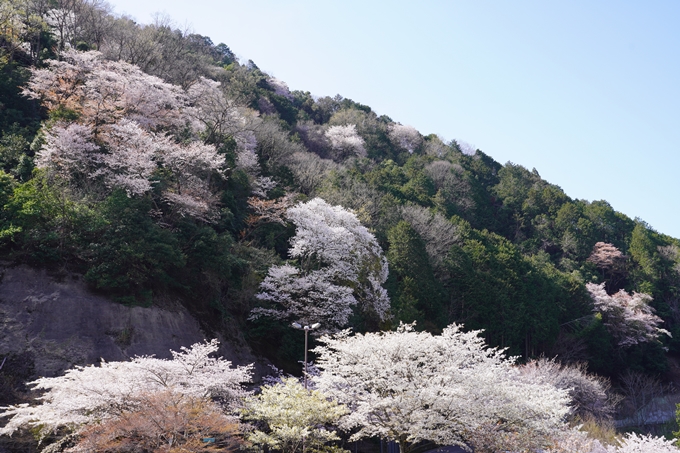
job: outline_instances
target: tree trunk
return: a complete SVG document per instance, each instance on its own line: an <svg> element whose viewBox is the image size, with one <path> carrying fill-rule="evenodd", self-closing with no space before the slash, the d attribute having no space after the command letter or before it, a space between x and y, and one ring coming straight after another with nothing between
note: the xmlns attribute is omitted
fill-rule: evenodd
<svg viewBox="0 0 680 453"><path fill-rule="evenodd" d="M411 450L412 445L411 443L406 441L406 435L401 435L398 440L399 448L400 453L409 453Z"/></svg>

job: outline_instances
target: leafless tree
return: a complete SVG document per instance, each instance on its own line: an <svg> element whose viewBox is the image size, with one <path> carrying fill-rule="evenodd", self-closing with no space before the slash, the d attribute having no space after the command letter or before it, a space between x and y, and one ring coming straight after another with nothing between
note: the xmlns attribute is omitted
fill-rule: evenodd
<svg viewBox="0 0 680 453"><path fill-rule="evenodd" d="M416 205L406 205L400 211L402 216L425 241L427 254L438 278L443 279L447 278L446 266L444 264L451 247L459 241L460 237L456 226L440 214L431 212L429 209Z"/></svg>
<svg viewBox="0 0 680 453"><path fill-rule="evenodd" d="M636 425L641 426L647 424L647 413L657 401L661 397L671 389L663 385L659 379L646 375L642 373L628 370L621 378L620 381L621 392L624 398L621 409L622 415L628 416L633 419Z"/></svg>

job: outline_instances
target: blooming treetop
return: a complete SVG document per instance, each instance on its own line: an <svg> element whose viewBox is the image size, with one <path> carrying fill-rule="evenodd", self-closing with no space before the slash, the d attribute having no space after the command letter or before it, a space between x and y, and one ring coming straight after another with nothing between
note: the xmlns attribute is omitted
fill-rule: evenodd
<svg viewBox="0 0 680 453"><path fill-rule="evenodd" d="M237 150L237 160L236 158L237 167L245 171L249 178L253 189L253 194L258 197L266 198L269 191L277 185L271 177L260 176L261 168L256 152L257 142L255 135L252 131L245 131L235 136L238 147Z"/></svg>
<svg viewBox="0 0 680 453"><path fill-rule="evenodd" d="M261 300L275 303L278 308L255 308L251 313L251 320L263 315L281 319L293 320L305 325L311 325L317 322L321 323L324 331L330 331L346 325L352 313L352 307L357 303L351 287L334 284L315 271L305 275L299 268L287 264L280 266L271 266L267 276L260 286L261 292L256 296Z"/></svg>
<svg viewBox="0 0 680 453"><path fill-rule="evenodd" d="M218 350L218 341L194 344L191 348L181 348L180 352L171 351L174 358L169 360L159 359L147 356L137 357L128 362L104 362L99 366L77 367L67 371L64 376L39 379L31 383L35 390L47 390L39 399L43 402L37 406L20 405L7 408L0 416L11 416L10 421L0 430L0 434L11 434L21 427L40 427L42 435L63 426L73 429L97 420L119 415L122 411L133 409L139 404L139 397L160 391L171 391L194 398L221 398L229 407L246 394L240 384L250 380L252 366L231 367L231 362L209 356Z"/></svg>
<svg viewBox="0 0 680 453"><path fill-rule="evenodd" d="M214 126L214 121L221 120L220 127L234 129L242 122L237 111L222 98L222 104L216 101L215 86L202 79L198 84L204 89L195 88L188 94L178 87L168 84L130 64L105 60L100 53L69 50L63 53L63 61L49 61L46 69L35 69L23 94L41 100L50 111L71 111L75 119L69 122L61 121L45 129L45 144L37 155L36 164L66 181L73 187L85 189L88 195L106 196L113 189L123 189L131 196L138 196L151 191L154 172L163 168L167 184L163 198L181 214L208 221L216 216L216 200L210 191L209 182L212 173L223 175L226 160L214 147L196 140L180 144L167 133L186 127L197 133ZM199 95L210 90L213 96ZM219 118L218 108L226 109Z"/></svg>
<svg viewBox="0 0 680 453"><path fill-rule="evenodd" d="M402 125L397 123L394 123L389 126L388 134L391 141L398 146L406 150L411 154L422 144L422 138L419 132L414 127L406 125Z"/></svg>
<svg viewBox="0 0 680 453"><path fill-rule="evenodd" d="M32 69L32 77L23 93L29 97L40 100L51 111L64 108L74 111L96 126L114 123L124 117L136 122L146 129L184 125L183 108L186 104L186 96L181 88L164 82L160 79L145 73L135 66L121 61L106 61L98 51L80 52L73 50L68 50L62 53L62 60L48 60L46 69Z"/></svg>
<svg viewBox="0 0 680 453"><path fill-rule="evenodd" d="M325 136L329 141L332 148L339 153L341 157L345 157L351 154L355 154L361 157L366 156L365 141L358 135L355 124L349 124L344 126L338 125L329 127L325 132Z"/></svg>
<svg viewBox="0 0 680 453"><path fill-rule="evenodd" d="M604 283L598 285L587 282L586 287L590 294L594 304L593 310L602 314L605 326L618 342L619 346L628 347L638 343L657 340L660 335L664 334L670 336L670 332L657 326L664 321L654 314L654 310L649 304L653 298L647 294L634 292L632 295L622 290L611 296L605 291Z"/></svg>
<svg viewBox="0 0 680 453"><path fill-rule="evenodd" d="M322 345L313 350L318 354L317 365L322 371L320 376L315 378L317 388L349 406L352 412L341 421L344 428L359 428L354 438L377 436L399 441L402 453L407 453L412 444L425 440L441 444L463 444L467 434L485 425L496 424L548 434L563 426L563 419L569 412L567 391L548 384L532 382L520 379L512 359L507 359L501 350L487 348L478 331L463 332L460 325L451 324L438 336L415 331L412 325L403 325L396 331L350 335L348 331L319 339Z"/></svg>
<svg viewBox="0 0 680 453"><path fill-rule="evenodd" d="M610 270L624 267L626 258L621 251L611 244L603 242L597 242L593 247L592 252L587 261L594 263L599 268Z"/></svg>
<svg viewBox="0 0 680 453"><path fill-rule="evenodd" d="M196 128L204 132L210 141L220 136L234 136L237 140L240 136L253 128L254 112L236 105L234 101L226 97L219 82L201 77L187 89L188 104L192 107L184 110L185 114L193 119Z"/></svg>
<svg viewBox="0 0 680 453"><path fill-rule="evenodd" d="M620 446L607 446L607 453L676 453L680 452L680 449L674 445L674 441L668 440L662 437L657 437L650 435L638 435L635 433L628 433L623 439Z"/></svg>
<svg viewBox="0 0 680 453"><path fill-rule="evenodd" d="M287 84L283 81L272 77L267 80L267 82L274 90L275 94L286 98L293 101L293 97Z"/></svg>
<svg viewBox="0 0 680 453"><path fill-rule="evenodd" d="M254 131L261 123L253 111L236 105L232 100L228 99L220 88L220 83L205 78L201 78L189 88L188 95L192 108L187 110L187 114L195 119L199 124L208 140L215 140L225 136L232 136L237 143L237 167L245 171L251 181L255 196L266 198L268 191L275 187L274 181L269 177L260 176L261 169L256 152L258 143Z"/></svg>
<svg viewBox="0 0 680 453"><path fill-rule="evenodd" d="M353 305L360 301L363 309L374 312L382 320L390 307L386 291L381 285L386 281L388 273L387 262L380 247L375 238L359 221L354 213L340 206L331 206L319 197L308 202L299 204L287 210L287 218L297 226L296 234L291 240L290 257L298 260L299 268L289 265L273 266L262 284L257 298L275 303L278 308L257 308L252 312L251 319L264 315L311 324L321 322L324 328L332 330L347 324Z"/></svg>
<svg viewBox="0 0 680 453"><path fill-rule="evenodd" d="M619 445L612 445L602 446L598 441L588 437L586 433L575 428L562 431L555 436L551 446L543 451L547 453L679 453L680 449L674 445L673 440L668 440L662 437L657 437L650 435L639 435L635 433L627 433L623 438L619 440Z"/></svg>

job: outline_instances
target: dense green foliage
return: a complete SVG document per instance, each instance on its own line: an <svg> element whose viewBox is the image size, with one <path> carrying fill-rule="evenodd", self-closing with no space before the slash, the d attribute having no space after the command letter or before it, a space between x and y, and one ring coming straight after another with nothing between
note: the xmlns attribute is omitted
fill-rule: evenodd
<svg viewBox="0 0 680 453"><path fill-rule="evenodd" d="M414 137L415 149L406 149L394 136L394 121L378 115L369 107L339 96L315 98L308 92L282 90L252 62L240 64L225 44L214 45L208 37L183 33L164 23L142 26L97 10L109 27L83 26L65 39L45 25L15 24L20 33L0 39L0 243L4 259L58 271L80 271L92 288L130 304L150 304L161 295L177 295L209 325L238 322L257 351L286 366L294 367L301 339L287 327L270 320L247 322L248 312L259 303L254 296L269 267L285 260L293 228L275 222L255 221L249 201L255 187L255 178L237 166L237 144L234 135L207 128L202 141L216 146L231 168L225 178L211 183L220 200L218 218L212 222L170 215L157 191L137 197L115 190L102 199L75 193L34 165L34 158L43 145L45 131L57 120L70 120L74 112L54 111L48 116L39 103L21 95L33 67L42 67L63 48L101 49L107 58L121 58L168 82L188 89L202 76L221 82L221 89L234 105L256 111L260 118L254 133L260 174L278 183L262 200L272 201L286 194L297 194L298 201L316 196L354 210L380 241L389 261L390 276L386 285L392 302L392 320L380 327L391 328L401 321L417 320L419 328L436 331L454 321L473 329L485 329L486 340L526 359L544 354L559 354L572 360L588 360L595 371L615 376L626 367L658 374L667 368L663 347L680 353L680 242L618 212L604 201L575 200L537 174L511 162L502 165L481 151L464 152L456 141L445 143L435 135ZM606 281L609 292L621 289L652 294L654 307L674 336L664 344L650 343L619 350L594 312L584 283ZM323 134L330 126L354 125L367 153L365 157L336 153ZM597 242L612 244L624 255L624 264L612 269L590 258ZM109 45L122 36L152 54ZM352 322L357 330L376 328L357 311ZM31 45L17 47L17 38ZM46 12L34 11L33 21ZM263 346L278 343L278 350Z"/></svg>

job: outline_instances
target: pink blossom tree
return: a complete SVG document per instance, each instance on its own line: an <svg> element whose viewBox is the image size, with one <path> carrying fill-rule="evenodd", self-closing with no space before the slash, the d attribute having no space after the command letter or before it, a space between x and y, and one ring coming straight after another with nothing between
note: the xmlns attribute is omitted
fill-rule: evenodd
<svg viewBox="0 0 680 453"><path fill-rule="evenodd" d="M606 327L621 347L628 347L642 342L655 341L662 335L670 336L670 332L658 326L664 321L654 314L654 310L649 304L653 298L647 294L634 292L632 295L622 290L611 296L605 291L604 283L598 285L587 282L586 287L593 301L593 311L600 313Z"/></svg>
<svg viewBox="0 0 680 453"><path fill-rule="evenodd" d="M47 68L33 70L32 78L24 92L27 96L39 99L52 113L70 111L75 119L70 122L61 121L45 129L45 144L37 155L36 164L77 189L84 189L89 199L94 195L102 197L117 189L122 189L130 196L140 196L150 193L154 183L164 177L165 182L162 197L177 213L210 222L217 216L217 197L210 191L211 176L224 176L225 159L213 146L196 139L181 143L172 136L174 132L187 127L197 133L212 127L219 127L220 131L235 130L243 120L225 101L221 104L215 85L201 79L202 92L198 87L188 94L179 87L168 84L130 64L105 60L99 52L78 52L70 50L64 52L62 61L49 61ZM226 110L221 119L217 112L221 106ZM198 118L207 118L202 123Z"/></svg>
<svg viewBox="0 0 680 453"><path fill-rule="evenodd" d="M586 261L593 263L600 270L602 277L605 281L607 290L611 292L619 288L621 284L627 275L626 265L627 257L613 245L605 242L597 242L593 247L591 254Z"/></svg>
<svg viewBox="0 0 680 453"><path fill-rule="evenodd" d="M62 55L62 60L48 60L46 68L32 70L32 76L24 92L26 96L40 100L51 111L62 109L69 109L81 116L81 122L91 122L95 128L103 124L109 124L123 118L133 120L146 129L166 128L183 125L186 120L183 116L186 99L184 91L179 87L168 84L158 78L144 73L136 66L120 61L106 61L99 52L80 52L73 50L66 50Z"/></svg>
<svg viewBox="0 0 680 453"><path fill-rule="evenodd" d="M293 97L287 84L283 81L273 77L272 77L267 80L267 82L271 88L274 90L275 94L286 98L292 101Z"/></svg>

